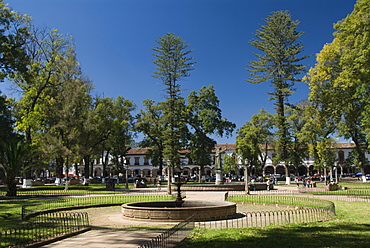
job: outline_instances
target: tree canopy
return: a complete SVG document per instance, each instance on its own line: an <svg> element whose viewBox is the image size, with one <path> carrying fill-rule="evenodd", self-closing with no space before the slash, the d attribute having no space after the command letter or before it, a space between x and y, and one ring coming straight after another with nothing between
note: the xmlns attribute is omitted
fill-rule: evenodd
<svg viewBox="0 0 370 248"><path fill-rule="evenodd" d="M288 123L286 119L285 106L287 99L294 91L294 82L300 81L299 75L304 72L306 67L298 62L308 57L304 56L298 57L303 50L303 46L299 38L303 33L297 31L298 21L292 21L289 11L277 11L272 13L265 19L265 23L256 33L256 39L251 41L252 46L253 46L263 53L256 55L256 60L250 61L247 69L250 73L250 78L245 81L255 83L270 82L275 91L269 93L271 96L270 100L274 100L276 107L276 118L275 125L277 129L277 139L276 150L280 161L287 161L288 157L288 149L290 140Z"/></svg>
<svg viewBox="0 0 370 248"><path fill-rule="evenodd" d="M359 166L363 169L367 163L365 155L369 147L369 92L369 81L370 71L368 66L370 61L369 45L370 47L369 28L370 22L368 15L370 8L370 0L358 0L352 13L345 18L334 25L335 30L333 42L325 45L317 56L315 68L311 68L306 79L311 89L310 98L319 108L320 113L326 118L333 121L338 131L338 134L346 139L351 139L356 146L356 160Z"/></svg>

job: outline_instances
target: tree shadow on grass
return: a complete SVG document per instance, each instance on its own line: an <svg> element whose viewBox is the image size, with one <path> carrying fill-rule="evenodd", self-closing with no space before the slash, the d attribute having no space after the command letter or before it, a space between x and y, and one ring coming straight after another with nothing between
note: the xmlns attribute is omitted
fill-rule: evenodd
<svg viewBox="0 0 370 248"><path fill-rule="evenodd" d="M260 228L253 228L235 229L229 230L225 229L213 235L211 234L204 239L200 238L195 239L187 238L179 247L183 248L194 247L220 247L224 248L233 247L262 247L285 248L324 248L328 247L339 248L349 248L353 247L360 248L370 247L370 225L364 224L349 223L329 226L320 226L314 227L305 225L299 226L287 226Z"/></svg>

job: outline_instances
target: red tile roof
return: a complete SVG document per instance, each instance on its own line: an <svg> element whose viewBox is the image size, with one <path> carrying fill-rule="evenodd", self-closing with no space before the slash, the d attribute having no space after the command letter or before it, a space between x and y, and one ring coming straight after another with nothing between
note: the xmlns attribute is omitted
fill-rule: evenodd
<svg viewBox="0 0 370 248"><path fill-rule="evenodd" d="M127 151L126 155L145 155L148 150L152 148L132 148ZM231 151L235 151L236 147L236 145L234 144L217 144L213 150L212 149L212 153L215 153L217 148L221 147L222 151L227 151L227 150ZM355 147L355 144L353 143L337 143L333 145L333 148L340 149L351 149ZM182 150L181 153L188 153L191 151L189 150ZM269 150L273 149L270 145L268 148Z"/></svg>

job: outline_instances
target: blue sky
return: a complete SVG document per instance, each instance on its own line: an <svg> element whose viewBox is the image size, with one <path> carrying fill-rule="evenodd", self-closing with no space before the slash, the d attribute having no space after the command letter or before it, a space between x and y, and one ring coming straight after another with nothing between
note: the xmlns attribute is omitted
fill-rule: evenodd
<svg viewBox="0 0 370 248"><path fill-rule="evenodd" d="M197 70L193 71L190 76L181 82L184 98L193 90L198 91L202 86L214 85L224 116L239 128L263 107L274 114L274 103L268 101L268 93L273 90L268 83L254 85L245 81L249 76L245 69L248 61L255 59L254 53L259 52L249 44L259 26L264 24L263 20L273 11L289 10L293 20L299 20L298 30L305 32L301 39L305 48L302 56L318 53L325 43L332 42L333 24L342 19L352 12L356 0L148 0L3 0L16 11L33 16L35 26L47 27L58 29L60 33L73 36L76 44L77 57L84 74L92 79L95 86L95 93L101 96L115 97L120 95L135 102L140 109L143 99L163 100L163 86L153 76L152 49L156 44L155 40L167 33L173 33L186 41L194 51L190 54L195 58ZM294 95L288 99L291 104L307 98L309 90L304 83L298 83ZM236 134L229 138L216 138L219 144L235 143ZM10 96L9 83L0 83L0 90ZM312 66L315 64L315 55L302 63Z"/></svg>

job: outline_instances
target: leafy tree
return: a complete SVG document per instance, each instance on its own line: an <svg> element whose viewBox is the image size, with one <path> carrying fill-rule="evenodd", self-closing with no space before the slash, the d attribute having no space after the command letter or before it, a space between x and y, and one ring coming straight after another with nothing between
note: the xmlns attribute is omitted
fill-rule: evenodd
<svg viewBox="0 0 370 248"><path fill-rule="evenodd" d="M72 69L73 65L66 66L66 59L61 59L73 56L74 50L74 46L69 37L64 37L55 30L39 29L31 26L29 39L26 44L26 52L29 59L29 63L26 71L21 71L11 76L11 78L19 88L23 95L16 104L17 114L16 128L25 135L27 141L31 146L36 147L41 143L44 132L42 130L48 129L47 122L50 116L46 116L46 108L51 104L50 102L60 89L61 84L66 80L62 79L70 73L66 70ZM58 179L62 177L63 160L59 156L56 160L57 168L56 172ZM25 176L30 179L30 170Z"/></svg>
<svg viewBox="0 0 370 248"><path fill-rule="evenodd" d="M56 91L62 82L60 78L62 75L59 73L65 65L64 60L61 60L74 46L69 39L64 37L55 30L42 30L33 27L30 38L27 41L26 51L30 61L27 67L27 71L18 73L13 75L12 79L20 89L23 95L17 104L18 109L17 128L22 132L26 134L26 138L29 143L33 143L33 135L38 135L37 131L42 129L45 117L40 106L47 104L49 99L48 95L56 94L52 91Z"/></svg>
<svg viewBox="0 0 370 248"><path fill-rule="evenodd" d="M189 45L179 37L171 33L167 33L167 34L155 41L159 45L153 48L155 58L153 61L156 66L155 71L153 76L162 82L165 86L165 90L166 97L164 113L165 122L168 123L168 127L164 134L164 158L170 162L170 169L174 166L179 167L180 165L180 156L179 151L184 147L185 143L184 137L186 137L187 129L184 120L184 100L180 95L180 80L189 76L189 72L193 70L194 61L192 62L193 58L188 56L192 50L187 50ZM170 194L170 186L168 190Z"/></svg>
<svg viewBox="0 0 370 248"><path fill-rule="evenodd" d="M297 76L303 73L306 68L300 62L308 56L297 57L303 50L303 44L298 40L302 33L297 31L298 21L292 21L289 11L277 11L272 13L269 17L264 20L267 25L262 25L256 34L256 39L250 42L253 46L262 52L261 54L256 54L257 59L249 62L247 69L252 77L246 80L247 82L254 83L270 82L274 88L273 92L269 93L271 96L270 100L274 100L276 107L276 117L275 125L277 129L276 133L277 137L276 148L278 160L287 162L288 158L288 149L290 145L290 139L289 128L287 120L285 106L287 99L294 91L294 83L301 80Z"/></svg>
<svg viewBox="0 0 370 248"><path fill-rule="evenodd" d="M30 18L26 15L22 15L10 9L0 0L0 68L0 81L3 81L5 77L9 74L11 74L26 70L28 59L27 55L25 51L25 46L26 40L29 35L28 31L30 23Z"/></svg>
<svg viewBox="0 0 370 248"><path fill-rule="evenodd" d="M302 140L307 146L308 150L308 154L314 158L315 164L319 169L323 169L324 162L327 162L327 156L321 156L327 152L327 144L332 143L332 135L335 133L338 121L338 116L334 116L330 115L329 110L330 109L326 109L326 106L322 105L318 102L310 101L308 105L305 106L303 110L302 117L305 122L301 130L297 133L298 139Z"/></svg>
<svg viewBox="0 0 370 248"><path fill-rule="evenodd" d="M236 152L241 156L240 160L244 163L247 159L249 166L254 166L258 172L262 172L262 169L266 162L267 158L267 152L268 148L272 145L273 139L272 126L273 128L273 116L269 114L266 110L262 108L258 114L252 116L251 120L246 122L238 131L238 135L236 138Z"/></svg>
<svg viewBox="0 0 370 248"><path fill-rule="evenodd" d="M287 112L287 120L289 124L292 140L291 144L292 144L291 148L289 152L289 162L294 165L296 169L301 165L304 160L307 160L309 154L308 149L308 145L307 141L303 135L301 134L306 124L310 118L307 114L306 108L310 105L310 101L304 100L299 103L295 105L288 105ZM290 174L290 171L286 171L287 178Z"/></svg>
<svg viewBox="0 0 370 248"><path fill-rule="evenodd" d="M12 108L13 100L6 97L6 95L0 95L0 131L1 129L0 136L0 142L9 140L10 139L14 136L14 132L13 127L14 123L14 119L12 115L11 108Z"/></svg>
<svg viewBox="0 0 370 248"><path fill-rule="evenodd" d="M83 124L80 134L79 147L79 151L80 157L82 157L84 161L84 176L86 179L93 175L92 167L90 168L91 161L92 157L101 157L103 166L103 177L105 178L107 175L107 167L108 155L112 149L108 143L108 139L112 132L112 128L113 109L114 99L109 97L101 98L97 97L92 99L90 104L86 110L86 118Z"/></svg>
<svg viewBox="0 0 370 248"><path fill-rule="evenodd" d="M368 54L368 48L370 44L368 27L370 23L368 19L368 13L370 10L370 0L359 0L356 4L353 12L341 21L334 25L336 31L332 43L326 44L317 57L317 64L309 72L307 79L311 90L310 95L310 99L321 106L320 111L325 111L326 116L336 121L339 135L354 142L357 156L356 160L363 171L367 163L365 155L369 146L368 137L369 117L368 113L369 109L369 74L368 65L370 61Z"/></svg>
<svg viewBox="0 0 370 248"><path fill-rule="evenodd" d="M127 152L130 148L133 141L134 133L134 125L133 121L134 119L131 113L136 107L133 102L119 95L113 103L113 107L112 116L110 116L111 126L110 135L108 139L108 143L111 148L111 153L113 157L113 164L114 162L116 172L124 172L124 166L125 156Z"/></svg>
<svg viewBox="0 0 370 248"><path fill-rule="evenodd" d="M237 156L233 153L232 155L225 155L223 158L223 172L228 173L232 173L230 172L234 171L238 170L238 160Z"/></svg>
<svg viewBox="0 0 370 248"><path fill-rule="evenodd" d="M345 104L342 108L342 120L338 126L340 135L347 139L351 139L355 143L355 147L358 157L359 165L364 176L364 167L367 165L366 154L369 148L369 124L369 118L368 114L370 109L369 77L370 73L368 66L370 62L369 49L370 43L368 26L370 25L368 14L370 10L370 0L358 0L352 13L343 20L338 22L334 27L337 30L334 35L340 42L341 47L340 66L342 70L339 75L336 81L337 85L345 91L344 100Z"/></svg>
<svg viewBox="0 0 370 248"><path fill-rule="evenodd" d="M226 136L230 136L235 128L235 124L222 117L222 112L219 106L219 101L215 93L213 85L208 86L210 87L202 87L198 92L192 91L188 97L188 103L186 107L187 121L193 131L190 135L190 142L188 146L190 153L190 158L194 161L196 161L200 168L201 175L204 175L204 166L212 164L212 159L210 155L216 144L216 141L209 136L214 135L221 137L225 134Z"/></svg>
<svg viewBox="0 0 370 248"><path fill-rule="evenodd" d="M151 162L153 166L158 166L161 177L163 168L164 164L163 165L164 157L163 153L164 147L164 133L167 128L167 124L164 120L164 113L163 109L164 102L156 104L153 100L145 99L143 103L145 107L145 110L141 110L139 114L136 117L136 123L135 128L138 132L142 132L144 134L144 138L140 145L143 147L151 147L147 154L148 157L151 158Z"/></svg>
<svg viewBox="0 0 370 248"><path fill-rule="evenodd" d="M85 122L87 118L87 111L91 104L90 91L92 87L89 81L82 78L81 71L76 59L76 55L73 48L66 52L65 57L60 57L58 62L60 66L58 71L53 73L56 81L58 78L59 83L44 91L44 102L38 104L38 109L41 110L44 117L42 124L42 131L33 142L37 141L43 152L58 162L62 162L57 169L58 170L57 178L61 178L61 169L64 164L66 170L65 175L68 176L68 169L71 164L80 161L79 153L83 138L81 134L85 126ZM66 190L68 185L66 182Z"/></svg>

